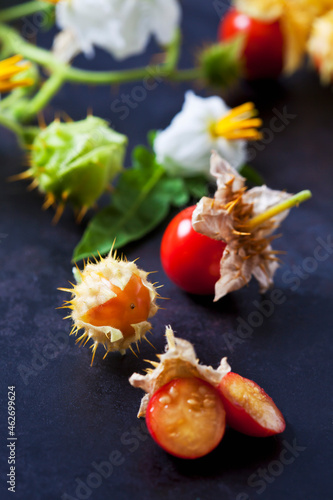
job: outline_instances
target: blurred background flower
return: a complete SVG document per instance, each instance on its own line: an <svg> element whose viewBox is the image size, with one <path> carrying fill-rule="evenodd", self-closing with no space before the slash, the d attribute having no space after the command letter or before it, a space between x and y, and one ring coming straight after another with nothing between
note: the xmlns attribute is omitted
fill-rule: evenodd
<svg viewBox="0 0 333 500"><path fill-rule="evenodd" d="M323 15L332 8L332 0L233 0L233 6L221 20L219 35L220 41L226 41L240 33L246 36L243 52L246 70L246 77L253 79L260 78L277 78L282 70L288 74L293 73L303 64L307 49L307 44L313 23L317 17Z"/></svg>
<svg viewBox="0 0 333 500"><path fill-rule="evenodd" d="M313 25L312 32L308 44L308 52L319 72L323 83L328 83L332 82L333 76L333 10L328 12L328 13L321 17L316 19Z"/></svg>
<svg viewBox="0 0 333 500"><path fill-rule="evenodd" d="M90 56L94 53L94 46L104 49L110 53L117 59L123 59L144 52L152 35L162 45L167 45L171 42L180 23L181 11L178 0L61 0L57 3L56 16L58 25L63 31L56 40L56 45L62 47L61 59L70 58L76 54L79 50ZM62 43L58 40L62 37Z"/></svg>
<svg viewBox="0 0 333 500"><path fill-rule="evenodd" d="M0 62L0 92L8 92L18 87L23 87L32 85L34 82L31 78L26 76L24 73L30 68L31 64L28 62L22 60L22 56L16 55L12 57L4 60Z"/></svg>

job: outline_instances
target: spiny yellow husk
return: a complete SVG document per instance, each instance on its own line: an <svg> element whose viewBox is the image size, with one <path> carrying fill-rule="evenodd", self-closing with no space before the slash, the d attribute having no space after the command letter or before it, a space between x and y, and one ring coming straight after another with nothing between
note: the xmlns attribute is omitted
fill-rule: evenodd
<svg viewBox="0 0 333 500"><path fill-rule="evenodd" d="M110 252L109 256L94 263L88 263L82 271L78 271L80 277L79 282L70 289L63 288L59 290L72 293L73 297L70 301L66 301L63 307L72 309L71 316L74 323L71 333L76 335L78 331L84 329L82 334L76 342L86 343L92 339L93 362L96 350L99 344L103 345L106 351L105 356L110 352L115 351L124 352L127 348L131 348L131 344L140 341L151 328L151 324L146 320L155 315L158 309L156 302L158 295L154 286L147 279L149 273L138 268L135 262L129 262L118 258ZM100 315L100 311L107 303L111 305L111 309L114 313L113 317L108 318L107 324L98 325L90 318ZM127 290L130 280L140 286L145 296L144 309L134 293L128 294ZM141 306L145 318L134 324L130 323L131 311L135 309L140 312ZM116 299L116 306L113 305L112 299ZM91 311L97 311L93 316ZM124 328L119 327L120 323Z"/></svg>

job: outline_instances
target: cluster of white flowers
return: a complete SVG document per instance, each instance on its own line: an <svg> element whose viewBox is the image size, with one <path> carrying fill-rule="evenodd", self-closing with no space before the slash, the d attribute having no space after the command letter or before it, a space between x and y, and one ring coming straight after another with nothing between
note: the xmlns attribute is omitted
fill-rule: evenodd
<svg viewBox="0 0 333 500"><path fill-rule="evenodd" d="M68 59L79 51L83 51L87 55L93 54L94 46L104 49L109 52L117 59L122 59L139 54L144 51L151 37L155 36L160 45L168 45L172 40L181 18L181 12L178 0L60 0L56 7L56 16L58 25L62 30L56 41L56 47L61 47L60 58Z"/></svg>

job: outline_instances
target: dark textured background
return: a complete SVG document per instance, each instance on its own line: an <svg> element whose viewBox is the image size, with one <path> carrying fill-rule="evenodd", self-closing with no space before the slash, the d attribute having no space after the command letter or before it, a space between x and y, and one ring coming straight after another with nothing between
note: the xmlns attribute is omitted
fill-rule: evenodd
<svg viewBox="0 0 333 500"><path fill-rule="evenodd" d="M37 192L28 193L24 182L8 184L5 178L22 170L22 156L12 135L1 128L1 235L0 251L2 264L0 290L1 362L1 498L33 499L90 498L94 500L157 500L208 500L221 498L227 500L293 500L332 499L331 369L332 293L333 255L327 253L327 259L314 263L313 256L320 236L326 242L332 235L333 95L331 89L321 87L316 76L308 70L278 84L241 85L227 97L231 105L254 99L268 128L276 109L296 116L259 151L252 163L262 174L270 187L296 192L310 187L313 199L293 211L283 225L283 237L276 242L276 248L289 250L276 277L276 288L282 290L283 303L274 307L273 314L254 329L252 336L230 346L227 335L236 333L239 317L247 322L257 307L253 301L268 300L270 293L260 299L256 283L213 304L211 298L193 297L182 292L169 282L161 269L159 247L165 225L141 241L123 249L130 260L140 256L140 266L148 271L158 270L156 279L164 285L163 295L171 299L152 321L154 334L152 340L158 351L163 351L165 324L171 323L178 335L192 341L202 362L216 366L222 356L227 355L234 371L259 382L274 399L286 418L288 428L280 437L264 439L249 438L228 430L220 446L211 455L196 461L182 461L165 454L145 433L136 417L141 393L126 382L132 372L145 369L144 359L154 358L153 348L143 342L138 360L130 353L123 357L115 353L102 362L101 352L97 353L94 367L90 367L90 350L76 347L73 337L67 338L71 322L62 320L62 311L57 310L65 295L56 289L71 280L71 256L84 228L76 225L69 210L56 227L51 225L52 211L41 212L42 199ZM117 92L106 88L64 87L47 112L51 118L55 109L65 109L75 120L84 117L89 106L95 113L110 120L118 131L128 134L131 147L144 141L148 130L166 126L182 104L185 87L161 83L124 121L110 111L111 102L117 98ZM184 66L190 64L196 48L206 41L214 40L219 18L215 7L227 3L184 0ZM7 458L6 441L7 385L16 385L17 425L17 492L14 497L6 491ZM94 465L111 459L116 463L110 476L98 482ZM80 57L79 64L102 69L114 65L109 56L99 52L97 58L89 63ZM51 35L38 33L40 43L50 45ZM298 282L296 265L309 269ZM125 64L145 64L148 54ZM90 489L77 490L78 484L86 483L92 481ZM119 92L131 92L133 85L120 87ZM293 457L288 447L295 445L299 448ZM280 463L284 456L290 463Z"/></svg>

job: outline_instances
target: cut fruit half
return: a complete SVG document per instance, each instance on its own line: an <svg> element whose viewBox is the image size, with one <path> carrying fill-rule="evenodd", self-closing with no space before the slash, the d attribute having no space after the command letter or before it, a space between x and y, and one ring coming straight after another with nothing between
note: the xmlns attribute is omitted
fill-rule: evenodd
<svg viewBox="0 0 333 500"><path fill-rule="evenodd" d="M284 431L286 426L285 421L281 413L272 400L261 387L252 381L230 371L221 381L219 387L226 413L227 423L236 430L250 436L261 437L265 437L280 433Z"/></svg>
<svg viewBox="0 0 333 500"><path fill-rule="evenodd" d="M219 391L209 384L201 379L193 377L194 378L180 378L174 379L162 387L152 396L147 407L146 420L148 429L154 440L167 452L180 458L193 459L201 457L209 453L220 443L225 431L225 412Z"/></svg>

